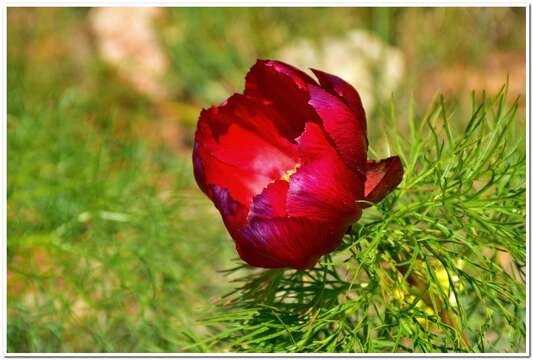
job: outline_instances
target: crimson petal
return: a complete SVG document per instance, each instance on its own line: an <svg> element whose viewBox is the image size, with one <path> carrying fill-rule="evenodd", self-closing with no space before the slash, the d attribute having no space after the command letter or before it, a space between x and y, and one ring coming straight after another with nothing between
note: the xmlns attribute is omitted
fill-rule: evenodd
<svg viewBox="0 0 533 360"><path fill-rule="evenodd" d="M193 161L193 171L195 179L201 190L211 199L211 192L208 188L204 167L199 151L201 147L199 143L195 141L193 149L192 157Z"/></svg>
<svg viewBox="0 0 533 360"><path fill-rule="evenodd" d="M308 122L302 135L299 139L298 152L303 163L290 178L287 199L287 211L289 216L302 217L313 220L330 222L341 222L347 224L358 219L361 214L361 210L356 201L363 198L364 177L348 168L328 140L320 125Z"/></svg>
<svg viewBox="0 0 533 360"><path fill-rule="evenodd" d="M236 248L240 258L250 265L252 266L266 268L278 268L287 267L283 263L276 259L265 254L263 249L259 247L252 242L245 240L240 240L239 241L240 237L233 237L236 241Z"/></svg>
<svg viewBox="0 0 533 360"><path fill-rule="evenodd" d="M231 235L238 234L238 230L247 223L248 207L233 199L227 189L214 185L209 185L213 199L213 202L221 214L225 224Z"/></svg>
<svg viewBox="0 0 533 360"><path fill-rule="evenodd" d="M399 156L394 156L378 161L368 161L365 186L365 200L374 203L378 203L401 182L403 175L403 168ZM365 205L362 207L367 207L370 205Z"/></svg>
<svg viewBox="0 0 533 360"><path fill-rule="evenodd" d="M275 268L280 267L287 267L299 269L311 268L321 256L335 249L340 243L346 228L334 223L325 223L303 218L280 218L270 219L252 218L249 226L242 227L240 244L247 244L261 250L258 254L278 262L269 266L262 266ZM257 255L257 253L244 255L248 256ZM259 266L251 262L249 263L254 266Z"/></svg>
<svg viewBox="0 0 533 360"><path fill-rule="evenodd" d="M246 81L244 93L247 96L260 99L282 117L289 126L285 126L283 135L288 138L293 139L299 136L303 130L306 122L311 121L319 123L320 119L314 110L308 103L309 99L309 95L306 88L308 84L313 84L317 85L313 79L299 70L281 62L267 61L258 60L250 70L246 76Z"/></svg>
<svg viewBox="0 0 533 360"><path fill-rule="evenodd" d="M324 128L335 145L341 157L350 168L364 174L367 157L367 145L366 134L355 114L342 100L326 91L314 85L309 85L308 87L310 98L309 103L316 111L321 118Z"/></svg>
<svg viewBox="0 0 533 360"><path fill-rule="evenodd" d="M254 196L260 193L268 183L281 177L285 172L296 164L296 146L287 139L281 136L272 119L271 115L261 104L257 104L255 100L247 98L241 95L234 95L221 106L202 111L195 136L195 147L193 155L197 182L205 193L206 184L215 184L228 189L236 200L246 204L250 204Z"/></svg>
<svg viewBox="0 0 533 360"><path fill-rule="evenodd" d="M225 225L232 238L234 239L237 251L243 260L254 266L269 268L281 267L280 262L268 256L265 256L263 248L259 248L252 242L241 239L240 231L247 223L247 217L248 209L247 207L232 199L228 190L219 187L215 185L209 185L213 198L213 202L221 214Z"/></svg>
<svg viewBox="0 0 533 360"><path fill-rule="evenodd" d="M213 194L209 187L210 184L215 184L222 188L228 189L234 199L244 204L249 204L254 195L262 192L263 184L267 184L271 180L267 176L257 173L250 172L228 164L216 158L206 151L203 146L195 147L194 158L194 169L196 180L203 191L213 200Z"/></svg>
<svg viewBox="0 0 533 360"><path fill-rule="evenodd" d="M294 82L301 88L305 89L307 84L312 84L317 85L316 81L304 72L300 70L295 67L283 62L274 60L267 60L263 62L267 66L271 66L277 71L291 77Z"/></svg>
<svg viewBox="0 0 533 360"><path fill-rule="evenodd" d="M257 217L266 218L283 217L287 215L286 206L286 202L289 183L284 180L280 179L270 184L264 189L262 193L254 197L252 207L250 211L249 218Z"/></svg>
<svg viewBox="0 0 533 360"><path fill-rule="evenodd" d="M322 87L331 93L338 96L346 102L346 103L356 115L356 119L360 129L366 134L366 116L360 96L356 89L351 85L339 77L316 69L311 69L318 79Z"/></svg>

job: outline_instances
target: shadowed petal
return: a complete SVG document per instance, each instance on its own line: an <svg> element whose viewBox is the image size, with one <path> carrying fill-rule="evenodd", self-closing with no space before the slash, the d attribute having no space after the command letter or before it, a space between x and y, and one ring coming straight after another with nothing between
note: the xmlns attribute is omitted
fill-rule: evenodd
<svg viewBox="0 0 533 360"><path fill-rule="evenodd" d="M274 258L267 256L263 249L258 247L252 242L245 240L237 240L237 237L233 237L236 241L236 248L240 258L250 265L255 267L270 268L281 268L286 266L278 260Z"/></svg>
<svg viewBox="0 0 533 360"><path fill-rule="evenodd" d="M233 199L229 193L228 189L222 188L216 185L208 185L211 192L213 202L219 211L230 234L237 234L240 228L247 223L247 215L249 210L248 207Z"/></svg>
<svg viewBox="0 0 533 360"><path fill-rule="evenodd" d="M241 240L240 230L247 225L247 220L248 208L239 202L232 199L228 190L220 188L215 185L209 185L213 198L213 202L221 214L225 225L234 241L237 251L243 260L254 266L269 268L274 268L282 266L279 261L264 255L264 251L260 248L256 247L253 242L245 241Z"/></svg>
<svg viewBox="0 0 533 360"><path fill-rule="evenodd" d="M361 214L361 210L356 201L363 198L364 180L363 176L349 169L329 142L323 130L318 124L308 123L302 135L298 140L299 144L298 151L302 164L290 178L287 200L287 211L290 216L301 217L314 220L347 224L358 219Z"/></svg>
<svg viewBox="0 0 533 360"><path fill-rule="evenodd" d="M378 161L368 161L365 186L365 200L375 203L379 202L401 182L403 175L403 168L400 160L398 156L394 156L389 158ZM365 205L362 207L367 207L370 205Z"/></svg>
<svg viewBox="0 0 533 360"><path fill-rule="evenodd" d="M264 189L262 193L254 197L252 207L248 218L257 217L266 218L283 217L287 215L286 204L287 195L289 184L287 181L280 179L270 184Z"/></svg>
<svg viewBox="0 0 533 360"><path fill-rule="evenodd" d="M351 169L365 173L365 169L367 157L367 146L366 133L352 110L339 98L316 86L310 85L308 86L310 98L309 103L316 111L321 118L325 130L333 142L342 159Z"/></svg>
<svg viewBox="0 0 533 360"><path fill-rule="evenodd" d="M246 82L244 94L261 100L266 103L277 113L284 119L287 125L284 128L284 136L293 139L299 136L303 130L305 123L309 121L320 122L319 118L312 107L308 104L309 96L306 89L308 82L316 85L316 82L310 77L299 70L281 62L258 60L255 65L251 68L246 77Z"/></svg>
<svg viewBox="0 0 533 360"><path fill-rule="evenodd" d="M340 243L346 228L334 223L324 223L302 218L278 218L272 219L252 218L248 226L243 227L241 233L241 243L251 244L257 249L261 249L260 254L268 258L276 259L277 263L266 267L287 267L299 269L311 268L321 256L335 249ZM252 266L260 266L253 263L247 260Z"/></svg>
<svg viewBox="0 0 533 360"><path fill-rule="evenodd" d="M193 149L192 157L193 161L193 171L195 179L201 190L210 198L211 198L210 194L210 190L208 189L203 162L199 153L200 145L199 143L195 141Z"/></svg>
<svg viewBox="0 0 533 360"><path fill-rule="evenodd" d="M294 143L294 139L285 138L282 133L284 131L283 127L287 125L283 118L269 106L260 100L238 94L234 94L219 106L208 109L201 112L198 126L198 132L208 127L211 131L212 137L216 142L227 133L231 125L237 126L254 134L275 147L288 154L294 153L295 149Z"/></svg>

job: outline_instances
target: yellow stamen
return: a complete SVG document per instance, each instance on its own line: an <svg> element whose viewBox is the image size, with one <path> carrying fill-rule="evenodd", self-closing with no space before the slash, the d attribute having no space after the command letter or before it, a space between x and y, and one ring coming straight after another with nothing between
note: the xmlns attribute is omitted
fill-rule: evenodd
<svg viewBox="0 0 533 360"><path fill-rule="evenodd" d="M290 177L295 173L300 166L300 164L298 163L292 168L288 170L282 175L280 179L285 181L289 182Z"/></svg>

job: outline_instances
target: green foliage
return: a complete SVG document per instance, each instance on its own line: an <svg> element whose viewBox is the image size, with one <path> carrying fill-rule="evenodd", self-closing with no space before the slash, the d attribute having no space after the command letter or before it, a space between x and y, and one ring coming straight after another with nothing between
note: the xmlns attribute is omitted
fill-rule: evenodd
<svg viewBox="0 0 533 360"><path fill-rule="evenodd" d="M516 119L516 103L506 107L505 90L494 100L473 97L472 115L464 130L452 129L451 115L442 101L423 117L409 116L409 136L402 136L396 125L395 110L391 108L388 136L394 152L401 156L405 169L404 179L399 188L378 205L366 211L360 222L354 225L338 251L324 258L314 269L302 271L288 270L247 271L237 276L232 269L228 273L238 285L219 305L219 312L204 321L213 329L205 344L219 350L265 352L523 352L525 344L525 151L522 122Z"/></svg>

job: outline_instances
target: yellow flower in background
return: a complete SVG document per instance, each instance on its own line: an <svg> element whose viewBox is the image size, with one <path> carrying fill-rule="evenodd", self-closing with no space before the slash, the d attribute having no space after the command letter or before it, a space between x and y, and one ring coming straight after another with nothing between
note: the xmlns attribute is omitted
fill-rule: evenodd
<svg viewBox="0 0 533 360"><path fill-rule="evenodd" d="M415 316L415 318L422 326L426 326L428 317L436 314L432 304L427 304L428 298L424 299L429 289L418 289L405 283L396 287L392 292L392 296L399 304L401 308L409 308L416 301L415 308L423 313L427 314L427 317ZM441 288L448 297L449 304L454 307L458 306L455 294L463 291L464 287L458 275L450 270L446 271L446 269L439 261L432 265L432 269ZM453 262L454 266L459 269L463 269L464 261L460 259ZM426 275L417 270L413 270L412 276L425 279ZM419 270L424 266L421 261L416 265ZM454 291L450 285L450 279L451 279L455 292ZM417 291L422 292L424 293L417 293Z"/></svg>

